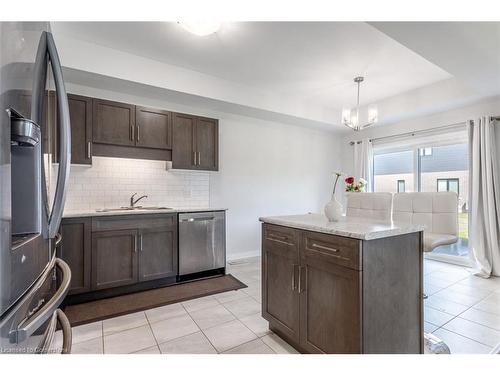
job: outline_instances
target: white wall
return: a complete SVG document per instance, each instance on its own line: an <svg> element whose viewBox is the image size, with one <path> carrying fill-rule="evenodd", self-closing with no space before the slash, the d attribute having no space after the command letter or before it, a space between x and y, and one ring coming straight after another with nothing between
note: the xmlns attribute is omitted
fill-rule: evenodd
<svg viewBox="0 0 500 375"><path fill-rule="evenodd" d="M228 120L222 119L220 123L220 172L211 175L211 205L228 207L227 222L227 237L228 257L233 258L257 255L260 248L260 226L258 220L259 216L320 212L330 197L330 191L333 180L332 173L340 167L340 141L334 134L276 123L262 122L247 118Z"/></svg>
<svg viewBox="0 0 500 375"><path fill-rule="evenodd" d="M414 131L430 129L437 127L459 123L485 115L490 116L500 115L500 96L471 105L462 107L458 109L442 112L405 121L398 122L390 125L380 126L375 125L372 127L357 133L351 132L344 136L342 143L343 154L342 161L342 168L346 173L353 174L353 149L348 142L359 140L366 138L375 138L400 134ZM500 155L500 125L496 127L497 147Z"/></svg>
<svg viewBox="0 0 500 375"><path fill-rule="evenodd" d="M303 127L266 121L219 112L205 111L167 102L158 97L142 97L67 83L67 92L165 109L219 118L219 172L210 172L210 206L228 208L227 217L227 254L228 260L258 255L260 251L260 225L258 221L259 216L320 212L330 197L330 191L333 180L332 172L340 168L341 137L334 133Z"/></svg>

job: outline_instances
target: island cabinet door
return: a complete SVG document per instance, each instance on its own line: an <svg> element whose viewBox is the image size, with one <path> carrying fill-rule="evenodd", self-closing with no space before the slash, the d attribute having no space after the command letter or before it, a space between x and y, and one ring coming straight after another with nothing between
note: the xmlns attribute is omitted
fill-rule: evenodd
<svg viewBox="0 0 500 375"><path fill-rule="evenodd" d="M338 262L347 263L346 257L338 258L336 254L348 251L343 242L338 244L321 235L313 234L309 237L306 231L303 237L303 243L300 249L300 280L299 284L300 306L300 346L309 353L325 353L329 354L342 353L361 353L361 320L360 283L361 271L339 265Z"/></svg>
<svg viewBox="0 0 500 375"><path fill-rule="evenodd" d="M262 263L263 302L262 311L263 317L269 321L274 328L294 342L299 343L299 306L298 283L298 265L299 261L298 252L298 231L291 229L267 224L263 224L262 248L263 252Z"/></svg>
<svg viewBox="0 0 500 375"><path fill-rule="evenodd" d="M140 229L138 238L139 256L139 281L145 281L168 277L176 276L177 272L177 251L176 226L164 228L162 227L156 228Z"/></svg>
<svg viewBox="0 0 500 375"><path fill-rule="evenodd" d="M136 283L138 279L137 255L138 249L138 239L137 230L112 230L92 233L92 290L104 289Z"/></svg>

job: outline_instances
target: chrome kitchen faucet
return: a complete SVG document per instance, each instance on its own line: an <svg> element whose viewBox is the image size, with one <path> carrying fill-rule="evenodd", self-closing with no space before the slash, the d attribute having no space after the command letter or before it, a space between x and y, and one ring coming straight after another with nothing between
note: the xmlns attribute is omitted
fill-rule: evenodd
<svg viewBox="0 0 500 375"><path fill-rule="evenodd" d="M146 195L144 195L134 200L134 198L137 194L138 193L134 193L130 198L130 207L134 207L136 203L140 201L141 199L149 197Z"/></svg>

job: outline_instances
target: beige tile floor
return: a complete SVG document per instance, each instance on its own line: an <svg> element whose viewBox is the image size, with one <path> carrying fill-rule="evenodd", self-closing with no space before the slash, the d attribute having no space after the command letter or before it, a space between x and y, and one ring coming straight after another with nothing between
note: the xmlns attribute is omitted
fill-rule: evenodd
<svg viewBox="0 0 500 375"><path fill-rule="evenodd" d="M254 354L297 353L290 345L268 330L267 322L261 317L260 259L254 258L228 265L228 272L247 284L248 288L224 293L110 319L73 328L73 353L135 353L139 354L166 353L250 353ZM445 341L453 353L488 353L500 340L500 278L482 279L472 275L467 268L429 260L424 261L424 288L429 297L425 302L425 332L431 332Z"/></svg>

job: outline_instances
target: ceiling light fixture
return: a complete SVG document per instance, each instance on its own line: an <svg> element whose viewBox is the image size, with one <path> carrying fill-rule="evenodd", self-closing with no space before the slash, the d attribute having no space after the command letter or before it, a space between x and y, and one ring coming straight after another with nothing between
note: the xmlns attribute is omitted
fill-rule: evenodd
<svg viewBox="0 0 500 375"><path fill-rule="evenodd" d="M357 83L357 104L355 108L344 108L342 112L342 123L346 126L354 130L354 131L358 131L372 125L378 121L378 111L376 105L370 105L368 109L368 122L361 125L360 122L360 84L364 81L364 77L360 76L354 78L354 82Z"/></svg>
<svg viewBox="0 0 500 375"><path fill-rule="evenodd" d="M216 32L220 29L221 23L213 21L186 21L188 22L181 21L183 22L178 22L183 28L193 34L200 36L206 36L212 34Z"/></svg>

